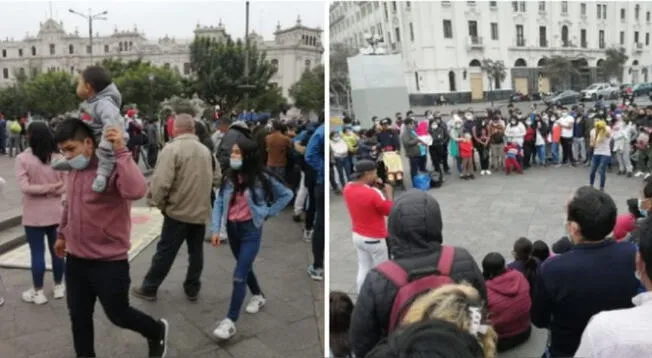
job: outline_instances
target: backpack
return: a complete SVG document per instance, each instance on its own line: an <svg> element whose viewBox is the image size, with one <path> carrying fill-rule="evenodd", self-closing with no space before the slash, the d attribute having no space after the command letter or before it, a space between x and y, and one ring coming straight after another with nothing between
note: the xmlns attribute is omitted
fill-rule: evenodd
<svg viewBox="0 0 652 358"><path fill-rule="evenodd" d="M415 269L408 271L395 262L390 260L384 262L377 266L376 270L392 282L397 287L398 291L393 302L388 329L388 333L391 333L397 329L404 315L409 307L416 298L432 290L444 285L454 283L450 276L455 252L455 247L442 245L441 253L436 267L431 267Z"/></svg>
<svg viewBox="0 0 652 358"><path fill-rule="evenodd" d="M22 130L22 126L17 122L19 121L12 121L9 127L10 132L14 134L20 134Z"/></svg>

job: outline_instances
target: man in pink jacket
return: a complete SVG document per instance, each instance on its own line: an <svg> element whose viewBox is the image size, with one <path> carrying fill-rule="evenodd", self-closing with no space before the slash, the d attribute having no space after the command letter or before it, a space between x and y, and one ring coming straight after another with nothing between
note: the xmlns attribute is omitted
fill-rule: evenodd
<svg viewBox="0 0 652 358"><path fill-rule="evenodd" d="M55 134L55 140L63 155L73 169L70 173L66 185L67 201L64 205L63 213L55 248L58 257L68 256L65 277L67 288L67 303L71 318L74 346L78 357L95 357L94 343L93 315L96 298L100 301L109 320L117 326L135 331L147 338L149 345L149 357L166 357L168 324L164 319L157 320L129 306L128 294L130 283L128 252L130 245L131 220L130 216L131 202L145 196L147 188L146 180L126 148L121 127L108 129L104 135L112 144L116 159L116 165L104 192L98 193L91 189L98 163L95 153L97 145L88 126L79 119L69 119L60 123Z"/></svg>

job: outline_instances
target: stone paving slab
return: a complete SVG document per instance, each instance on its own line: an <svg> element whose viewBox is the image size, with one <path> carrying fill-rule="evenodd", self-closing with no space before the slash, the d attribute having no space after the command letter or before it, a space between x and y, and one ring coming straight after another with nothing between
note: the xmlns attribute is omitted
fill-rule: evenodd
<svg viewBox="0 0 652 358"><path fill-rule="evenodd" d="M311 247L301 239L301 226L292 222L291 210L267 222L264 230L262 246L255 265L255 270L267 298L267 304L257 315L251 315L243 312L238 323L238 334L229 342L215 342L211 334L217 322L225 317L229 305L235 261L228 247L214 248L207 243L204 247L205 262L202 277L202 290L197 302L191 303L185 297L182 286L188 262L186 250L183 246L168 276L160 288L157 302L147 302L131 297L133 306L155 317L165 317L171 324L169 357L288 357L292 358L323 357L323 284L312 280L305 274ZM52 300L41 307L20 301L20 293L31 286L31 275L27 270L1 269L2 284L0 292L8 301L0 309L0 357L25 358L29 357L50 358L70 357L74 355L68 312L64 300ZM117 327L110 323L98 303L95 315L96 350L99 357L145 357L147 353L146 343L140 335ZM150 245L131 262L132 285L141 283L155 250L155 245ZM51 297L51 279L48 273L45 286L46 294Z"/></svg>
<svg viewBox="0 0 652 358"><path fill-rule="evenodd" d="M472 181L462 181L453 176L446 176L447 180L441 188L428 191L438 201L442 210L444 243L467 248L480 266L482 258L489 252L499 252L510 262L513 242L522 235L532 240L542 240L550 245L564 235L565 205L577 188L588 183L588 168L551 168L534 168L526 172L523 176L498 174L487 177L478 176ZM341 196L330 195L330 289L345 291L355 298L355 281L357 269L357 260L350 233L351 227L348 212ZM626 199L639 196L643 185L640 179L623 177L608 173L606 191L614 198L620 213L627 212ZM547 330L534 329L530 339L525 345L500 355L500 357L541 357L547 338Z"/></svg>

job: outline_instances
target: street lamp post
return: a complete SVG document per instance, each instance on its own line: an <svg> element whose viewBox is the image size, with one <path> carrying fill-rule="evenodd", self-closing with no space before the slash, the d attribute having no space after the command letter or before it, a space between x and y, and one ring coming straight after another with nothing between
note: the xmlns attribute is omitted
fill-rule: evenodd
<svg viewBox="0 0 652 358"><path fill-rule="evenodd" d="M246 0L245 7L245 36L244 65L244 74L245 84L240 87L245 89L244 100L244 110L247 110L248 106L248 92L251 87L253 87L249 85L249 78L248 80L249 72L249 32L248 34L249 26L249 8L250 2Z"/></svg>
<svg viewBox="0 0 652 358"><path fill-rule="evenodd" d="M155 77L151 72L148 76L150 87L149 95L150 105L150 120L153 120L154 118L155 113L154 109L153 90L153 84Z"/></svg>
<svg viewBox="0 0 652 358"><path fill-rule="evenodd" d="M93 20L108 20L104 15L108 15L108 11L104 11L94 14L92 14L90 7L88 10L88 15L76 11L72 9L67 10L71 13L75 14L87 19L89 26L89 34L90 56L90 60L92 66L93 64Z"/></svg>

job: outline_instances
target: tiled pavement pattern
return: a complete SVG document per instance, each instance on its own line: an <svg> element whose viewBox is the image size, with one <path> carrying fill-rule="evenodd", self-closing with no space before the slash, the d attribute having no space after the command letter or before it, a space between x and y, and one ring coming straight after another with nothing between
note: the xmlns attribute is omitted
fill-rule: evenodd
<svg viewBox="0 0 652 358"><path fill-rule="evenodd" d="M474 181L462 181L450 175L442 187L428 192L438 200L442 210L444 243L467 248L479 264L487 252L498 251L510 261L513 242L520 236L525 236L533 240L541 239L550 245L564 234L564 205L577 187L588 184L588 169L584 167L578 168L549 168L533 168L522 176L516 175L506 176L502 173L487 177L477 176ZM355 250L351 242L349 217L341 196L331 195L330 218L330 290L342 290L353 295L355 288L355 278L357 267ZM606 190L615 200L620 213L627 211L626 200L639 194L643 184L640 179L621 177L608 173ZM500 355L500 357L540 357L547 338L547 331L535 329L531 338L525 345Z"/></svg>

